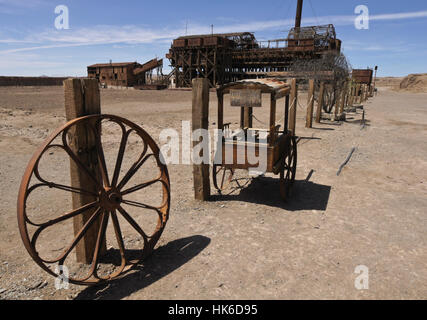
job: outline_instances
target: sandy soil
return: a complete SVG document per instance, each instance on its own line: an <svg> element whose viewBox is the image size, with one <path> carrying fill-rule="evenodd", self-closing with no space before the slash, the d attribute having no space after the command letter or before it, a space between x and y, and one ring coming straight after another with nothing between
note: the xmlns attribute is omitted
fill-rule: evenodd
<svg viewBox="0 0 427 320"><path fill-rule="evenodd" d="M40 87L36 88L0 88L0 171L2 200L0 204L0 299L329 299L427 299L427 94L400 93L380 88L378 95L365 104L366 126L361 128L361 110L347 115L347 123L323 123L311 129L304 129L305 95L301 94L297 120L297 133L301 138L298 147L298 169L292 200L287 205L280 200L277 177L268 176L250 180L244 171L236 175L244 189L236 185L223 195L218 195L213 189L211 201L202 203L193 200L192 167L187 165L170 165L171 195L170 219L153 255L136 270L107 285L92 287L70 285L68 290L56 290L53 278L38 267L26 252L19 236L16 217L16 202L20 180L27 164L34 151L53 129L64 123L63 90L59 87ZM142 126L158 142L161 129L171 127L180 131L181 120L191 120L191 91L138 91L102 90L102 112L121 115ZM41 194L36 200L35 215L45 216L54 208L69 205L69 201ZM369 267L369 290L355 289L355 268L360 265ZM55 164L48 173L55 177L68 172L67 161L60 161L56 152L52 155ZM70 232L47 233L46 246L56 247ZM216 121L216 97L211 93L210 123L213 128ZM337 170L354 146L357 150L339 177ZM267 121L268 113L259 110L254 114L263 122ZM118 139L111 131L105 136L109 144ZM231 112L231 123L237 123L237 112Z"/></svg>

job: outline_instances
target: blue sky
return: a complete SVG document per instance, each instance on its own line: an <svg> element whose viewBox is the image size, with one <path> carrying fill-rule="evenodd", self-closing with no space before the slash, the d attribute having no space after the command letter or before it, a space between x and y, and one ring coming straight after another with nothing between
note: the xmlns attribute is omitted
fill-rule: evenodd
<svg viewBox="0 0 427 320"><path fill-rule="evenodd" d="M188 34L210 33L210 25L213 24L215 33L242 31L254 32L258 40L284 38L294 22L297 0L224 0L140 1L56 0L0 0L0 75L48 76L86 76L86 66L95 63L114 61L133 61L144 62L155 57L163 58L168 51L172 39L181 35ZM304 0L302 26L333 23L336 27L337 35L343 42L343 51L354 68L379 65L378 76L401 76L406 74L427 72L427 0L368 0ZM369 8L370 20L369 30L357 30L354 25L355 9L357 5L365 5ZM69 9L69 30L56 30L54 23L57 16L54 11L57 5L66 5ZM169 70L167 58L165 59L165 71Z"/></svg>

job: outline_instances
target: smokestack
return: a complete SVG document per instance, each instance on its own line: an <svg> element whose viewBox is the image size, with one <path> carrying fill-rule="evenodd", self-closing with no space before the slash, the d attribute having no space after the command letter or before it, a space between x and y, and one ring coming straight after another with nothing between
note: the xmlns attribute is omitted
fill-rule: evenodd
<svg viewBox="0 0 427 320"><path fill-rule="evenodd" d="M302 10L303 4L303 0L298 0L297 9L296 13L295 26L296 28L300 28L301 26Z"/></svg>

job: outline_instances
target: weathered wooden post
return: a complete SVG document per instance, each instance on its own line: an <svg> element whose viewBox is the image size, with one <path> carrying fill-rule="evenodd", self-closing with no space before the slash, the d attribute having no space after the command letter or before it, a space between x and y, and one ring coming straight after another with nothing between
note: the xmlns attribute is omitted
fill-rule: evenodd
<svg viewBox="0 0 427 320"><path fill-rule="evenodd" d="M357 85L356 83L356 89L355 93L356 99L356 103L360 104L361 103L360 99L361 101L361 97L360 92L361 86L359 82Z"/></svg>
<svg viewBox="0 0 427 320"><path fill-rule="evenodd" d="M348 100L348 107L353 107L355 96L355 86L353 82L351 82L350 85L350 98Z"/></svg>
<svg viewBox="0 0 427 320"><path fill-rule="evenodd" d="M251 107L242 107L244 111L243 112L243 124L245 128L252 128L253 124L253 108Z"/></svg>
<svg viewBox="0 0 427 320"><path fill-rule="evenodd" d="M207 78L197 78L192 80L192 126L193 132L198 129L208 130L209 120L209 83ZM199 164L193 164L193 174L195 198L197 200L208 201L210 194L209 163L203 163ZM193 147L201 142L193 141ZM199 155L203 158L203 154ZM205 143L209 143L207 140Z"/></svg>
<svg viewBox="0 0 427 320"><path fill-rule="evenodd" d="M289 115L289 130L292 131L293 135L295 135L296 123L296 117L297 109L298 97L297 84L296 79L292 79L291 82L290 103L291 103Z"/></svg>
<svg viewBox="0 0 427 320"><path fill-rule="evenodd" d="M344 85L343 89L341 93L341 99L338 112L340 114L340 118L343 113L344 111L345 102L347 97L348 89L348 85L347 81Z"/></svg>
<svg viewBox="0 0 427 320"><path fill-rule="evenodd" d="M313 112L314 102L315 84L313 79L310 79L309 82L308 101L307 105L306 122L306 128L312 128Z"/></svg>
<svg viewBox="0 0 427 320"><path fill-rule="evenodd" d="M316 114L316 123L320 123L321 119L321 115L323 106L324 94L325 85L323 81L320 84L319 94L317 107Z"/></svg>
<svg viewBox="0 0 427 320"><path fill-rule="evenodd" d="M66 117L67 121L83 116L96 114L100 114L101 110L100 105L100 95L98 83L97 79L66 79L64 83L65 109ZM96 149L96 144L94 136L85 126L74 126L69 130L70 147L77 157L86 167L91 169L93 175L99 177L98 157ZM78 262L88 264L92 262L96 242L100 225L100 220L97 220L88 230L83 238L78 243L76 247L76 256ZM74 161L70 159L71 187L82 189L92 192L97 193L97 189L92 180L83 172L79 168ZM73 209L77 209L90 202L96 201L96 197L91 195L76 193L72 193L72 201ZM75 235L82 229L84 225L93 213L93 209L73 218L74 231ZM101 253L106 250L106 241L104 238Z"/></svg>

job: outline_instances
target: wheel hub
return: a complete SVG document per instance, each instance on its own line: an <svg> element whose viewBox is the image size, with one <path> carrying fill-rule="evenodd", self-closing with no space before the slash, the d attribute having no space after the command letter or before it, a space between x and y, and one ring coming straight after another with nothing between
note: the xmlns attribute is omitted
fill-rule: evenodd
<svg viewBox="0 0 427 320"><path fill-rule="evenodd" d="M121 193L114 189L109 189L107 188L100 192L100 196L99 197L101 206L108 210L112 210L117 209L120 205L122 201L122 198Z"/></svg>

